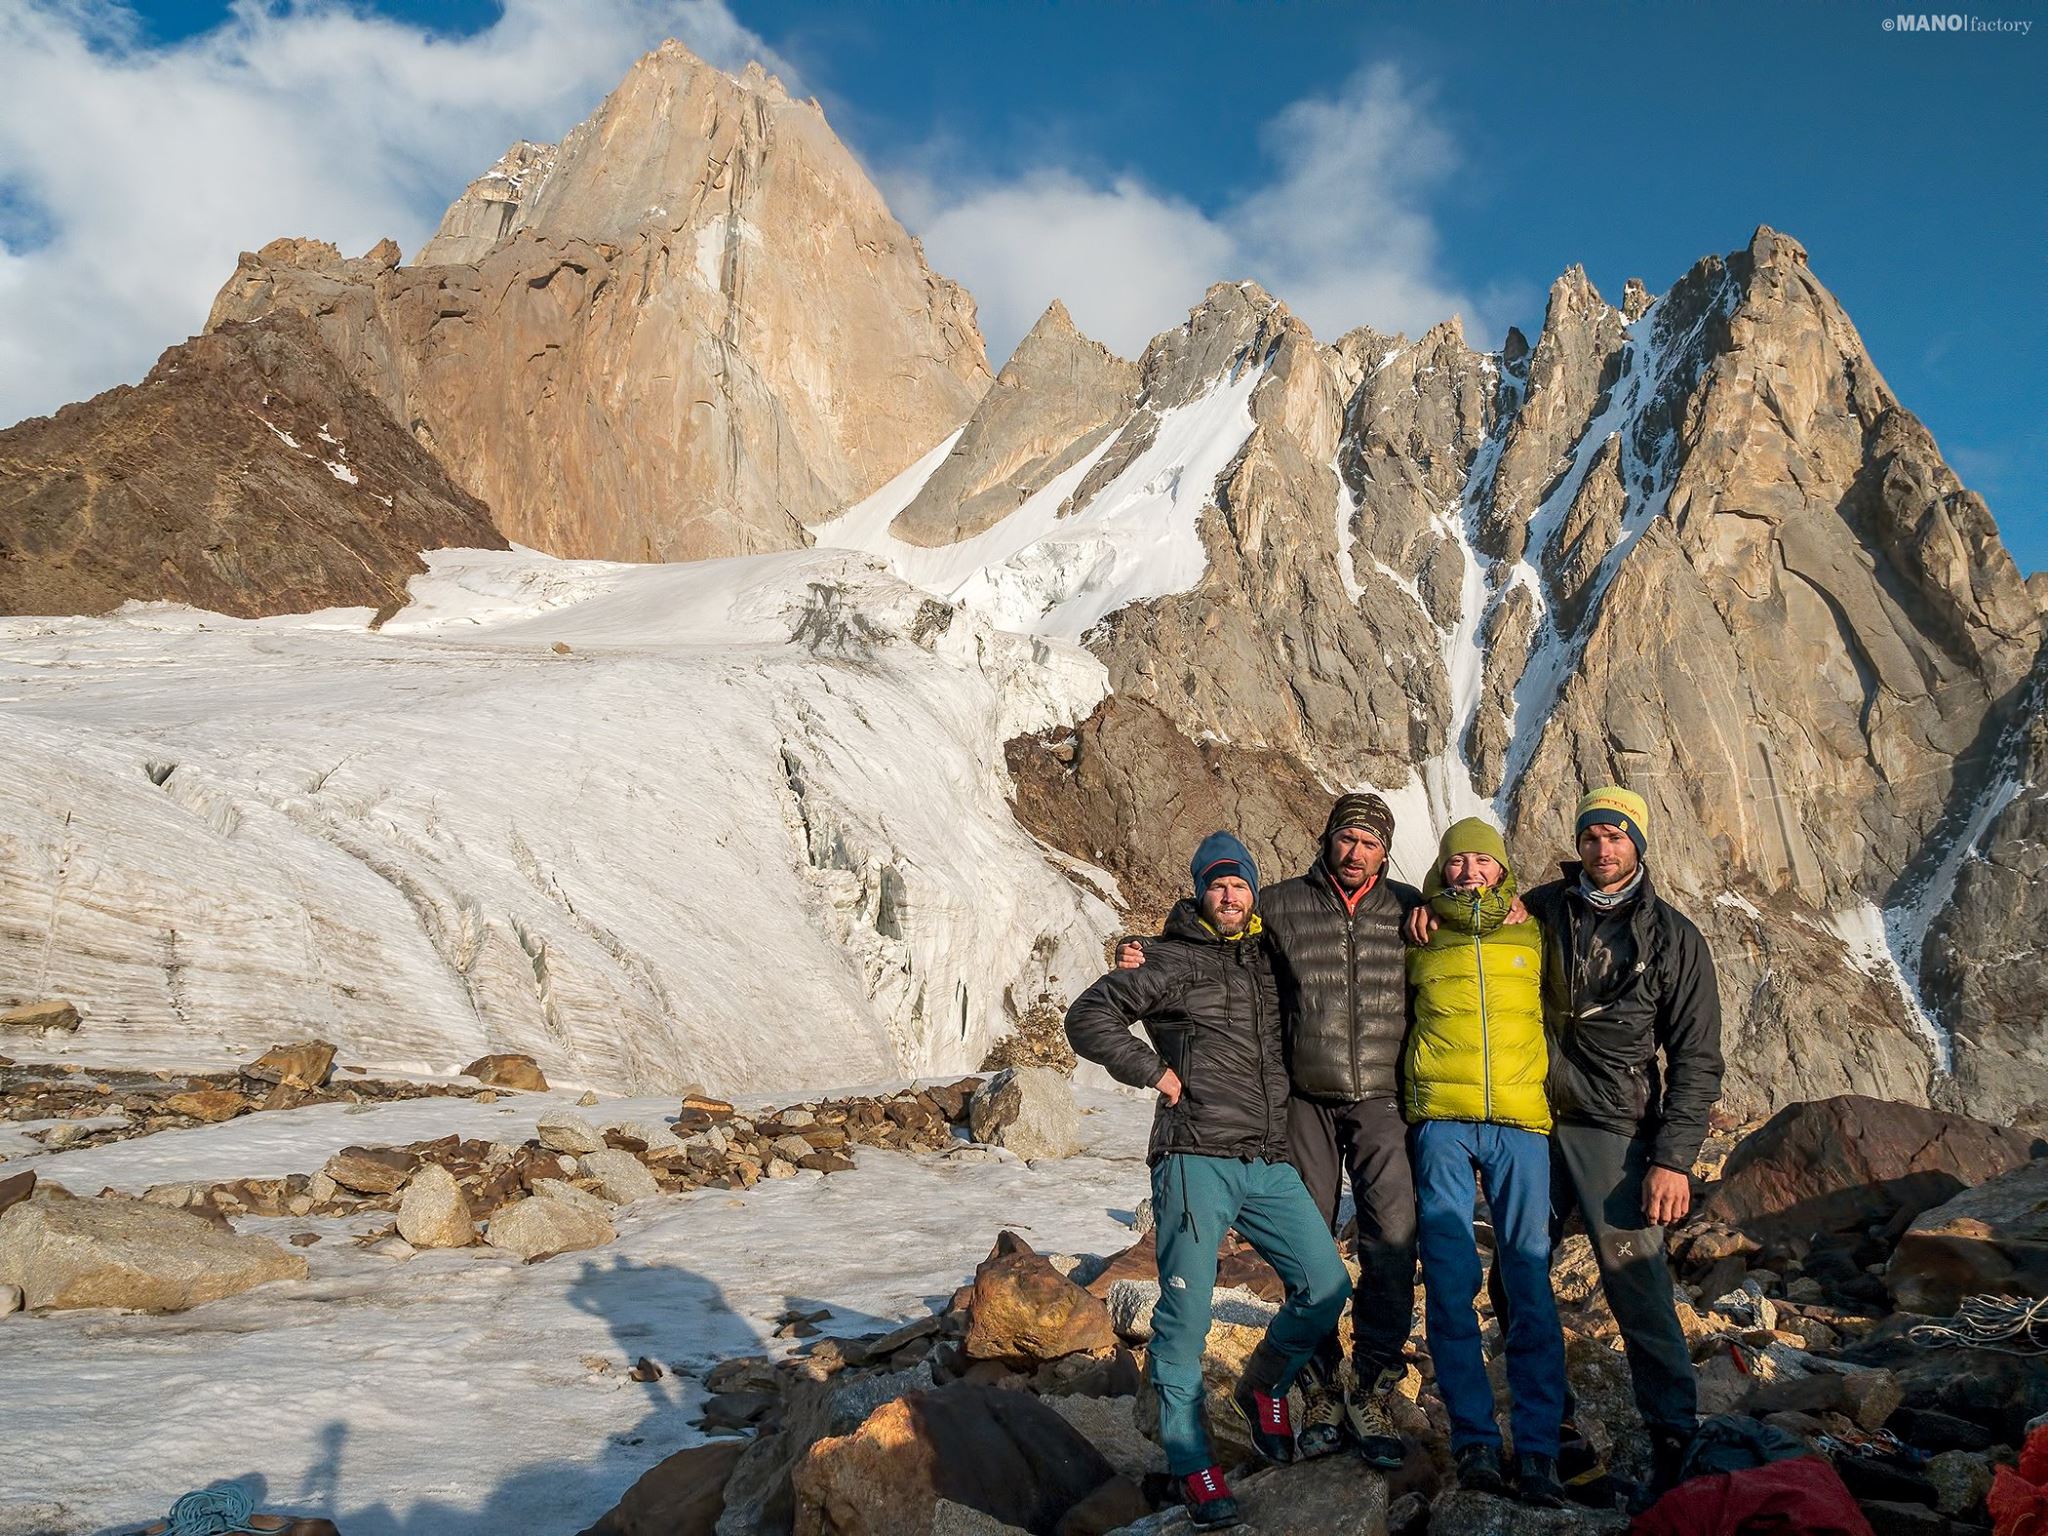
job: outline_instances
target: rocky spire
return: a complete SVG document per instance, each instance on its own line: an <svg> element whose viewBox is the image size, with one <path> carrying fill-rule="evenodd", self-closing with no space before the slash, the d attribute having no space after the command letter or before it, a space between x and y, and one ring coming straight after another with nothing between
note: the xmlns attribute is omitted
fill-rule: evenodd
<svg viewBox="0 0 2048 1536"><path fill-rule="evenodd" d="M966 418L990 381L970 298L936 273L812 102L798 101L758 67L730 77L671 42L642 58L596 113L555 147L518 145L453 205L418 267L374 274L249 256L214 305L214 324L292 309L308 315L336 354L492 513L508 537L553 554L629 559L678 559L786 548L806 542L805 525L878 488Z"/></svg>

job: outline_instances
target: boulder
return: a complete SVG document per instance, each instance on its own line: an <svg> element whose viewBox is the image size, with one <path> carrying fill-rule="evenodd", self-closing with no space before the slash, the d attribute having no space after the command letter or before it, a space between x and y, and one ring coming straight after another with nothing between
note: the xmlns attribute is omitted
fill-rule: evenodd
<svg viewBox="0 0 2048 1536"><path fill-rule="evenodd" d="M8 1316L22 1309L25 1303L24 1291L19 1286L9 1283L0 1286L0 1317Z"/></svg>
<svg viewBox="0 0 2048 1536"><path fill-rule="evenodd" d="M1008 1232L999 1239L996 1250L976 1271L965 1350L972 1359L1028 1361L1034 1364L1088 1351L1113 1349L1118 1341L1105 1305Z"/></svg>
<svg viewBox="0 0 2048 1536"><path fill-rule="evenodd" d="M1260 1468L1232 1480L1231 1487L1239 1501L1246 1524L1260 1536L1385 1536L1389 1504L1386 1478L1367 1468L1351 1454L1338 1454L1288 1468Z"/></svg>
<svg viewBox="0 0 2048 1536"><path fill-rule="evenodd" d="M1989 1457L1979 1453L1957 1450L1939 1452L1927 1461L1923 1472L1936 1490L1938 1512L1951 1517L1970 1516L1981 1508L1993 1482L1993 1465Z"/></svg>
<svg viewBox="0 0 2048 1536"><path fill-rule="evenodd" d="M1946 1316L1954 1313L1968 1295L1999 1295L2033 1298L2048 1296L2048 1157L2028 1162L1922 1213L1902 1236L1887 1265L1885 1279L1896 1306L1905 1311Z"/></svg>
<svg viewBox="0 0 2048 1536"><path fill-rule="evenodd" d="M549 1086L538 1064L531 1056L514 1053L491 1054L477 1059L463 1069L463 1075L473 1078L488 1087L538 1092L548 1092Z"/></svg>
<svg viewBox="0 0 2048 1536"><path fill-rule="evenodd" d="M1023 1067L998 1072L976 1091L968 1107L971 1132L977 1142L1002 1147L1026 1159L1069 1157L1079 1150L1079 1110L1070 1081L1056 1071L1041 1067Z"/></svg>
<svg viewBox="0 0 2048 1536"><path fill-rule="evenodd" d="M566 1252L596 1248L614 1240L617 1234L608 1217L595 1212L587 1206L548 1194L537 1194L500 1209L489 1221L485 1234L492 1245L510 1251L530 1264Z"/></svg>
<svg viewBox="0 0 2048 1536"><path fill-rule="evenodd" d="M1040 1398L1063 1417L1108 1459L1120 1475L1141 1484L1146 1477L1165 1474L1167 1467L1164 1449L1139 1431L1136 1412L1137 1395L1103 1396L1072 1394ZM1139 1392L1150 1396L1150 1386L1141 1386Z"/></svg>
<svg viewBox="0 0 2048 1536"><path fill-rule="evenodd" d="M588 1119L567 1110L554 1110L540 1117L536 1126L536 1136L542 1146L552 1151L574 1155L603 1151L607 1147L602 1134Z"/></svg>
<svg viewBox="0 0 2048 1536"><path fill-rule="evenodd" d="M579 1160L579 1166L584 1176L597 1182L604 1198L620 1205L660 1195L660 1188L653 1175L639 1159L625 1151L605 1149L585 1154Z"/></svg>
<svg viewBox="0 0 2048 1536"><path fill-rule="evenodd" d="M181 1310L244 1291L272 1280L303 1278L308 1270L304 1257L262 1237L237 1235L190 1214L141 1200L110 1196L93 1199L22 1202L0 1215L0 1283L19 1285L28 1307L59 1309L105 1307L155 1311Z"/></svg>
<svg viewBox="0 0 2048 1536"><path fill-rule="evenodd" d="M337 1185L360 1194L379 1195L394 1193L402 1187L420 1162L417 1154L397 1148L366 1148L353 1146L342 1149L324 1165L322 1172Z"/></svg>
<svg viewBox="0 0 2048 1536"><path fill-rule="evenodd" d="M241 1094L231 1089L205 1088L175 1094L162 1101L162 1109L206 1123L218 1123L235 1117L249 1108L249 1101Z"/></svg>
<svg viewBox="0 0 2048 1536"><path fill-rule="evenodd" d="M1740 1144L1728 1160L1722 1181L1700 1206L1699 1222L1734 1226L1765 1242L1805 1239L1816 1233L1852 1233L1905 1221L2048 1150L2048 1144L2032 1134L1913 1105L1850 1094L1786 1107Z"/></svg>
<svg viewBox="0 0 2048 1536"><path fill-rule="evenodd" d="M796 1536L902 1536L930 1529L937 1501L946 1499L1003 1523L1035 1532L1052 1532L1072 1509L1120 1478L1108 1461L1055 1411L1028 1393L961 1383L914 1393L882 1404L852 1434L822 1439L812 1446L792 1475Z"/></svg>
<svg viewBox="0 0 2048 1536"><path fill-rule="evenodd" d="M614 1507L578 1536L712 1536L725 1502L725 1486L747 1443L740 1440L719 1440L685 1448L666 1458L640 1477Z"/></svg>
<svg viewBox="0 0 2048 1536"><path fill-rule="evenodd" d="M239 1071L244 1078L301 1089L314 1089L325 1085L331 1075L336 1055L336 1046L318 1039L274 1046L255 1061L243 1066Z"/></svg>
<svg viewBox="0 0 2048 1536"><path fill-rule="evenodd" d="M475 1223L467 1200L456 1178L444 1167L431 1163L422 1166L406 1185L397 1214L397 1228L402 1237L415 1248L452 1248L468 1246L475 1241Z"/></svg>
<svg viewBox="0 0 2048 1536"><path fill-rule="evenodd" d="M1600 1510L1574 1505L1554 1510L1535 1508L1510 1499L1455 1489L1435 1501L1427 1528L1428 1536L1566 1536L1582 1532L1625 1532L1629 1527L1628 1517L1614 1510Z"/></svg>
<svg viewBox="0 0 2048 1536"><path fill-rule="evenodd" d="M68 1001L51 1000L17 1006L0 1012L0 1033L43 1034L57 1032L76 1033L82 1019L76 1007Z"/></svg>
<svg viewBox="0 0 2048 1536"><path fill-rule="evenodd" d="M786 1397L780 1429L762 1433L749 1443L725 1489L725 1509L718 1521L718 1536L789 1536L794 1524L793 1471L820 1438L851 1435L880 1404L935 1385L928 1360L906 1370L891 1372L845 1372L822 1377L798 1376Z"/></svg>

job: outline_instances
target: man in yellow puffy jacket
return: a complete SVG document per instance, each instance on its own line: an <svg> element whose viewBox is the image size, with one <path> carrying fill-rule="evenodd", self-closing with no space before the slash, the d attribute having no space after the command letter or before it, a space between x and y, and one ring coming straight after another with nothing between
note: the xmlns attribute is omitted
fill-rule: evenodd
<svg viewBox="0 0 2048 1536"><path fill-rule="evenodd" d="M1403 1061L1402 1098L1415 1176L1429 1348L1452 1426L1452 1449L1461 1486L1497 1494L1508 1489L1475 1306L1483 1272L1473 1230L1475 1194L1483 1187L1495 1231L1496 1265L1510 1301L1506 1346L1518 1497L1552 1508L1563 1503L1555 1466L1566 1390L1561 1330L1549 1279L1550 1111L1544 1092L1548 1061L1541 993L1543 934L1537 921L1505 922L1517 891L1502 835L1483 820L1469 817L1448 828L1423 893L1439 923L1427 944L1408 950L1407 966L1415 1011Z"/></svg>

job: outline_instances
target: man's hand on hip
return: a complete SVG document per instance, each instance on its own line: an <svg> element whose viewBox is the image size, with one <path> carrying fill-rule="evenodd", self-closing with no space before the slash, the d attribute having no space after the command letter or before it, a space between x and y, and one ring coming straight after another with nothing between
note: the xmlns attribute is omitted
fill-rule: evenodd
<svg viewBox="0 0 2048 1536"><path fill-rule="evenodd" d="M1116 964L1119 969L1135 969L1143 966L1145 962L1143 947L1134 939L1127 939L1120 944L1116 953Z"/></svg>
<svg viewBox="0 0 2048 1536"><path fill-rule="evenodd" d="M1158 1091L1169 1104L1177 1105L1182 1098L1183 1085L1175 1072L1169 1068L1155 1085Z"/></svg>
<svg viewBox="0 0 2048 1536"><path fill-rule="evenodd" d="M1690 1210L1692 1202L1691 1182L1688 1175L1666 1167L1654 1166L1648 1170L1643 1183L1643 1209L1646 1220L1650 1225L1669 1226L1683 1219Z"/></svg>

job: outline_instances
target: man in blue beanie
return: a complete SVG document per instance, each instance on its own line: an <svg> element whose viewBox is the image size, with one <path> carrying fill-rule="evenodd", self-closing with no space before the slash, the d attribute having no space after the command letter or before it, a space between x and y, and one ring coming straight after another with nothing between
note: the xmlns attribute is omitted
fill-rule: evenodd
<svg viewBox="0 0 2048 1536"><path fill-rule="evenodd" d="M1203 840L1190 864L1194 896L1177 904L1141 968L1113 970L1084 992L1067 1013L1066 1030L1077 1053L1104 1066L1118 1081L1159 1092L1149 1146L1161 1292L1147 1366L1159 1402L1161 1439L1195 1525L1207 1528L1236 1524L1240 1514L1212 1454L1203 1417L1202 1357L1222 1239L1233 1227L1273 1266L1287 1289L1284 1304L1246 1367L1232 1399L1261 1455L1275 1462L1293 1461L1297 1450L1286 1401L1289 1387L1342 1312L1351 1282L1322 1213L1288 1159L1288 1083L1278 988L1255 909L1259 873L1240 840L1220 831Z"/></svg>

